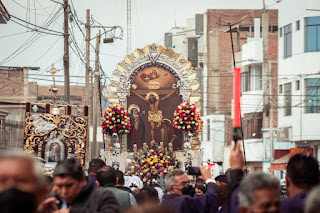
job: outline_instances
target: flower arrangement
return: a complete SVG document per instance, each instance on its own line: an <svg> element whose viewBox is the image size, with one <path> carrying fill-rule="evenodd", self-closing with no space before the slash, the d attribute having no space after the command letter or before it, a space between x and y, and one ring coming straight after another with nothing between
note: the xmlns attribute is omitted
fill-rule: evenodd
<svg viewBox="0 0 320 213"><path fill-rule="evenodd" d="M103 134L107 134L111 135L114 133L121 134L130 133L130 129L131 127L130 123L130 119L127 112L123 106L119 105L112 106L112 104L104 114L101 125Z"/></svg>
<svg viewBox="0 0 320 213"><path fill-rule="evenodd" d="M150 149L145 150L141 150L137 152L136 156L127 166L127 175L135 175L139 177L143 182L145 186L153 185L158 183L157 180L159 176L165 176L175 168L179 168L180 164L176 157L174 153L169 151L166 149L162 148L154 141L152 141Z"/></svg>
<svg viewBox="0 0 320 213"><path fill-rule="evenodd" d="M196 110L196 106L195 105L188 102L185 103L181 103L176 109L174 113L173 126L173 127L177 129L181 132L182 131L189 131L193 133L194 132L203 128L203 122L201 118L200 113Z"/></svg>

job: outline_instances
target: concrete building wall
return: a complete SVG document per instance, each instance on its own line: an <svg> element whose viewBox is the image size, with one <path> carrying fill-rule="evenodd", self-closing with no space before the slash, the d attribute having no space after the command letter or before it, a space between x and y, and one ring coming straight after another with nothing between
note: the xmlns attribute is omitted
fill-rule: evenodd
<svg viewBox="0 0 320 213"><path fill-rule="evenodd" d="M306 1L284 1L279 4L279 27L282 31L282 37L279 33L279 45L278 49L279 59L279 88L282 88L282 92L279 90L279 112L279 128L288 127L292 127L290 141L298 142L297 146L309 146L313 146L311 141L320 141L320 133L316 127L320 118L320 113L306 113L306 107L308 100L306 94L306 78L320 78L319 72L320 68L319 60L320 56L320 52L305 52L306 29L305 24L305 17L320 16L319 11L313 11L309 9L320 8L320 2L316 0L308 0ZM285 26L291 24L292 24L292 56L288 58L284 59L284 41L283 30ZM291 115L285 115L285 104L287 100L284 94L284 86L291 83ZM297 29L297 21L300 21L300 30ZM319 148L313 147L317 150ZM299 90L297 87L299 84Z"/></svg>

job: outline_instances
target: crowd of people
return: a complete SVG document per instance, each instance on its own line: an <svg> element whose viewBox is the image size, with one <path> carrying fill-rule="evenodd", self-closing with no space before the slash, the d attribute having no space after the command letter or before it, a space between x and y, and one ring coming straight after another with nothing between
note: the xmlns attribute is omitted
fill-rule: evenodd
<svg viewBox="0 0 320 213"><path fill-rule="evenodd" d="M159 185L143 186L142 181L137 177L127 177L120 171L113 168L100 159L93 159L89 164L88 175L85 174L79 161L75 158L65 159L57 163L53 173L53 177L43 175L42 171L35 158L24 153L4 154L0 155L0 213L22 212L27 213L88 213L102 212L111 213L186 213L190 212L209 213L231 213L235 212L246 213L316 213L320 207L319 165L317 160L310 155L302 154L296 155L290 159L287 165L285 187L281 187L279 180L270 174L259 172L246 174L244 157L241 148L241 142L237 142L231 150L230 157L230 168L226 173L213 179L209 169L204 166L200 167L201 174L192 185L188 176L183 170L174 170L166 176L165 188L161 188ZM285 194L283 188L287 189Z"/></svg>

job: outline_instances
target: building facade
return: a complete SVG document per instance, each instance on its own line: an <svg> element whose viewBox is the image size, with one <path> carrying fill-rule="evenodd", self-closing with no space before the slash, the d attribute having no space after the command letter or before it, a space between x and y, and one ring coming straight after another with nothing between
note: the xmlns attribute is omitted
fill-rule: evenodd
<svg viewBox="0 0 320 213"><path fill-rule="evenodd" d="M320 54L320 2L316 0L301 1L283 1L279 3L279 31L278 62L279 68L278 97L278 123L277 140L283 142L294 142L297 147L304 147L313 148L314 155L319 161L319 150L320 134L318 126L320 118L320 66L319 62Z"/></svg>

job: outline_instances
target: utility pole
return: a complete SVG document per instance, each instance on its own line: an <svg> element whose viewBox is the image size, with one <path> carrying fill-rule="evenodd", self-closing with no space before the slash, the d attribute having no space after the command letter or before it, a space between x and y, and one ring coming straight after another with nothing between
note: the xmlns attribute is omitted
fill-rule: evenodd
<svg viewBox="0 0 320 213"><path fill-rule="evenodd" d="M264 90L265 90L264 102L265 106L268 102L269 104L269 117L269 123L270 153L270 161L272 162L274 158L274 150L273 143L274 139L273 134L273 113L272 92L272 76L271 67L269 63L268 54L268 44L269 24L269 14L265 11L262 15L262 28L263 48L263 68L264 76L268 76L265 78L270 78L263 82L268 82L268 84L265 84ZM265 115L263 120L267 121L267 116ZM267 122L264 122L266 129L268 126Z"/></svg>
<svg viewBox="0 0 320 213"><path fill-rule="evenodd" d="M68 28L69 16L69 9L68 0L64 0L63 9L64 7L64 54L63 58L64 66L64 100L68 105L70 102L70 85L69 66L69 32Z"/></svg>
<svg viewBox="0 0 320 213"><path fill-rule="evenodd" d="M98 108L98 98L99 90L98 92L99 84L99 60L99 52L100 36L100 32L96 37L96 42L95 61L95 70L94 75L95 81L94 81L93 100L93 140L91 150L91 157L92 159L97 157L96 151L97 151L97 116L99 111Z"/></svg>
<svg viewBox="0 0 320 213"><path fill-rule="evenodd" d="M85 78L85 88L86 86L85 93L85 105L88 106L89 104L90 89L89 85L90 65L90 11L91 10L87 9L86 23L85 28L86 26L86 56L85 63L86 61Z"/></svg>

